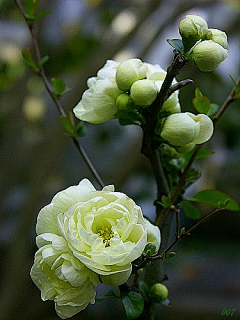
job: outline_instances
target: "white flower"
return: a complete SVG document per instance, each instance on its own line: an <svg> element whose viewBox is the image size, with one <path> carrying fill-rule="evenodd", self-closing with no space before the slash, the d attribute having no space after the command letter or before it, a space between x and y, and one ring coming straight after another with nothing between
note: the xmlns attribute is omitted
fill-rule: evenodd
<svg viewBox="0 0 240 320"><path fill-rule="evenodd" d="M131 273L132 267L130 263L141 255L147 243L147 230L140 207L124 194L119 192L114 192L114 186L105 186L102 191L97 191L87 179L83 179L79 184L58 193L53 199L51 203L40 211L38 217L36 230L38 235L45 233L52 233L64 237L73 255L87 267L93 271L101 275L101 280L105 283L115 285L125 283Z"/></svg>
<svg viewBox="0 0 240 320"><path fill-rule="evenodd" d="M73 111L76 117L84 121L91 123L102 123L114 118L114 114L116 113L118 109L115 102L118 95L122 93L122 92L118 87L115 81L116 70L119 64L114 61L108 60L101 70L99 70L96 77L89 78L87 82L89 88L83 94L82 98L79 102L74 108Z"/></svg>
<svg viewBox="0 0 240 320"><path fill-rule="evenodd" d="M156 226L151 223L146 219L145 220L147 231L147 241L148 243L152 243L156 247L156 251L157 253L160 247L161 240L161 236L160 232L159 227Z"/></svg>
<svg viewBox="0 0 240 320"><path fill-rule="evenodd" d="M54 300L56 312L60 318L65 319L71 317L85 308L90 303L94 304L96 293L92 286L97 286L99 281L97 275L89 269L84 266L79 260L74 257L63 237L49 233L44 233L37 237L37 243L40 247L35 256L34 264L31 269L31 277L35 284L41 291L41 296L42 300Z"/></svg>

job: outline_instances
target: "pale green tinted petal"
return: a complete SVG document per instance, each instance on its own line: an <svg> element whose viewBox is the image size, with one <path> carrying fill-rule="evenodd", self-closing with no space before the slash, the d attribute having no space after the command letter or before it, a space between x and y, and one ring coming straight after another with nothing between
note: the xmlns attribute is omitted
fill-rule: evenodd
<svg viewBox="0 0 240 320"><path fill-rule="evenodd" d="M97 76L97 77L101 79L110 78L114 78L116 74L117 67L118 67L120 63L112 60L107 60L106 64L98 71Z"/></svg>
<svg viewBox="0 0 240 320"><path fill-rule="evenodd" d="M150 243L154 244L156 248L156 251L160 250L159 249L161 240L160 229L156 226L151 223L146 219L145 220L147 231L147 242Z"/></svg>
<svg viewBox="0 0 240 320"><path fill-rule="evenodd" d="M38 235L44 233L48 232L46 233L60 234L58 230L56 222L57 216L59 213L59 211L55 211L54 209L54 205L55 204L51 203L50 204L41 209L38 215L37 219L36 232Z"/></svg>
<svg viewBox="0 0 240 320"><path fill-rule="evenodd" d="M114 185L109 185L107 186L106 186L101 190L104 191L114 192L115 188Z"/></svg>
<svg viewBox="0 0 240 320"><path fill-rule="evenodd" d="M126 271L113 274L105 276L103 275L100 276L100 278L103 283L103 284L111 286L118 286L126 282L131 274L132 269L130 266L129 270L126 270Z"/></svg>
<svg viewBox="0 0 240 320"><path fill-rule="evenodd" d="M210 34L211 34L209 38L210 39L219 44L223 47L223 48L228 49L229 46L228 45L227 37L226 33L220 30L216 29L208 29L209 32L210 30Z"/></svg>
<svg viewBox="0 0 240 320"><path fill-rule="evenodd" d="M177 148L177 151L180 153L185 154L189 152L194 149L194 148L196 144L192 142L192 143L187 144Z"/></svg>
<svg viewBox="0 0 240 320"><path fill-rule="evenodd" d="M169 116L164 123L162 132L161 133L162 138L166 140L170 143L177 146L182 146L191 142L196 138L199 133L200 129L200 124L195 122L188 114L184 113L177 113Z"/></svg>
<svg viewBox="0 0 240 320"><path fill-rule="evenodd" d="M65 305L61 306L55 304L55 309L58 316L62 319L66 319L70 318L82 310L87 307L88 303L87 303L80 307L74 307Z"/></svg>
<svg viewBox="0 0 240 320"><path fill-rule="evenodd" d="M199 144L203 143L209 140L211 137L213 133L214 128L213 127L213 123L212 121L207 115L203 114L198 114L197 117L197 121L199 121L200 125L200 130L199 134L195 140L193 141L194 143Z"/></svg>
<svg viewBox="0 0 240 320"><path fill-rule="evenodd" d="M94 109L90 108L85 108L85 106L81 100L76 106L73 110L74 114L75 114L76 118L80 119L80 120L95 124L98 124L104 122L104 119L103 119L95 113ZM86 104L87 104L86 100L85 103ZM91 107L91 105L88 106Z"/></svg>

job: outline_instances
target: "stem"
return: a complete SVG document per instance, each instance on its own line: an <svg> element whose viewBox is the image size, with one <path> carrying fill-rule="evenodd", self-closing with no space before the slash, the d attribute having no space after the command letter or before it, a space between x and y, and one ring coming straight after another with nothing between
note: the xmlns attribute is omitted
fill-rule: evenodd
<svg viewBox="0 0 240 320"><path fill-rule="evenodd" d="M38 71L35 71L42 79L46 89L50 96L53 102L57 109L60 116L67 117L65 111L60 102L58 96L57 98L48 79L45 72L43 65L41 65ZM25 11L20 1L18 0L14 0L16 5L21 13L29 29L31 36L36 57L37 64L41 61L41 55L40 50L33 23L28 21ZM78 139L74 137L71 137L72 140L78 151L79 152L88 168L100 186L103 188L105 184L104 183L98 173L88 156L82 145L80 143Z"/></svg>

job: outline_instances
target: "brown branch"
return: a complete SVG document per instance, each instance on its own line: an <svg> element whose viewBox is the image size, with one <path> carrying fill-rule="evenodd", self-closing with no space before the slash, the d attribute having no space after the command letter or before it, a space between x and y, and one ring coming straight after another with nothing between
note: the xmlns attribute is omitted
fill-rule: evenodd
<svg viewBox="0 0 240 320"><path fill-rule="evenodd" d="M41 60L42 59L38 42L35 31L34 24L28 20L24 9L20 1L18 0L14 0L16 5L21 13L29 29L32 39L34 50L35 50L36 60L39 66L39 69L34 71L42 78L42 79L46 89L50 96L53 102L57 109L60 116L66 117L66 114L60 102L58 96L57 98L50 83L46 75L45 70L43 66L39 64ZM78 139L74 137L71 137L72 140L78 151L79 152L88 168L98 183L103 189L104 185L104 184L102 180L88 156L82 145L80 143Z"/></svg>

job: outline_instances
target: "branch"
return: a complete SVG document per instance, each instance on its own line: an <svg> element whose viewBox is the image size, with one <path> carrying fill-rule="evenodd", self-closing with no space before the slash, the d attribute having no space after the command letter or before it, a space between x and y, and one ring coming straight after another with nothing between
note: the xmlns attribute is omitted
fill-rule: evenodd
<svg viewBox="0 0 240 320"><path fill-rule="evenodd" d="M191 167L197 156L203 145L198 145L195 150L190 159L181 176L179 180L175 190L171 198L171 205L174 205L177 199L185 185L187 175ZM221 118L223 114L232 102L236 101L236 91L234 86L233 88L219 110L213 121L215 125L220 118ZM164 208L161 213L158 217L156 223L159 227L161 227L164 221L164 220L170 209L170 207L168 208ZM240 77L237 81L237 84L239 87L240 83Z"/></svg>
<svg viewBox="0 0 240 320"><path fill-rule="evenodd" d="M42 59L38 42L35 31L34 24L27 19L25 11L20 1L18 0L14 0L16 5L21 13L29 29L31 35L37 63L40 65L39 69L34 71L42 78L42 79L46 89L50 96L53 102L57 109L60 116L67 117L63 107L62 106L60 102L58 96L57 98L48 79L45 72L43 65L39 64L41 60ZM88 168L98 183L103 189L104 185L104 184L102 180L92 163L83 147L80 143L78 139L74 137L71 137L72 140L78 151L79 152Z"/></svg>

